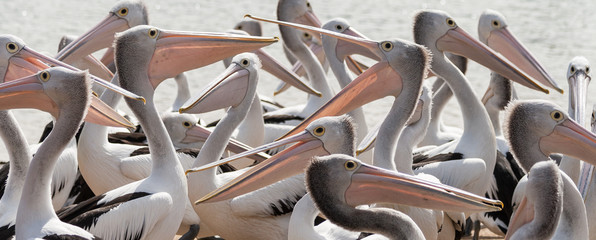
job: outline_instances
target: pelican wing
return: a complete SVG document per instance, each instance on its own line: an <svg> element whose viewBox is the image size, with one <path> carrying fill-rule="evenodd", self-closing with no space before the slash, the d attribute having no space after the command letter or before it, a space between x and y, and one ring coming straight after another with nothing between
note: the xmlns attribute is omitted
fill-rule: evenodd
<svg viewBox="0 0 596 240"><path fill-rule="evenodd" d="M230 205L236 216L261 216L266 217L283 215L292 212L295 205L298 201L306 192L306 188L304 184L304 174L299 174L266 187L232 199Z"/></svg>

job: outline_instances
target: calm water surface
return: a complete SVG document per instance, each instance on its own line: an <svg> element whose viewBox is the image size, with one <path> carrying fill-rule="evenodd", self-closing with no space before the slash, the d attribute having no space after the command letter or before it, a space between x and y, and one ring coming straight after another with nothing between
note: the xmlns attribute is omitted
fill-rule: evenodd
<svg viewBox="0 0 596 240"><path fill-rule="evenodd" d="M596 8L596 2L587 0L571 1L502 1L464 0L412 1L372 0L368 1L312 0L313 9L323 23L338 16L345 18L358 30L372 39L379 40L397 38L412 40L412 18L419 9L439 9L449 12L459 25L473 36L477 35L478 16L487 8L499 11L507 17L509 28L530 50L562 88L567 89L566 72L568 63L575 55L582 55L594 62L596 57L596 27L592 23L596 22L596 17L593 13ZM32 48L52 56L56 53L58 42L63 35L80 35L106 16L115 1L76 1L72 0L54 1L31 0L27 1L3 1L3 12L0 16L0 33L16 35L21 38ZM274 18L277 1L269 0L264 1L228 0L184 1L180 0L166 1L145 1L149 8L150 24L164 29L198 31L225 31L231 28L248 13L259 16ZM42 128L51 118L48 114L35 110L16 110L15 113L31 144L37 142ZM206 84L224 70L223 64L217 63L188 73L192 91L198 92ZM489 71L471 61L467 75L480 97L488 86ZM371 103L364 108L368 118L368 125L373 126L389 109L392 99L387 98ZM524 99L535 98L546 99L566 107L568 96L556 93L547 95L516 85L519 96ZM159 109L164 110L170 106L175 96L169 93L175 90L175 82L168 80L157 89L156 102ZM265 73L261 75L259 89L260 94L271 97L278 80ZM451 100L444 118L450 125L462 126L457 101ZM283 104L292 105L305 101L305 94L292 90L274 98ZM277 43L265 49L286 64L281 48L281 44ZM279 36L277 25L264 23L264 35L269 36ZM590 111L595 99L591 94L595 89L591 85L588 95L588 107ZM0 145L0 159L7 160L4 146ZM206 119L216 119L222 111L206 115ZM329 73L332 82L336 86L333 76ZM126 110L125 104L121 104L122 108Z"/></svg>

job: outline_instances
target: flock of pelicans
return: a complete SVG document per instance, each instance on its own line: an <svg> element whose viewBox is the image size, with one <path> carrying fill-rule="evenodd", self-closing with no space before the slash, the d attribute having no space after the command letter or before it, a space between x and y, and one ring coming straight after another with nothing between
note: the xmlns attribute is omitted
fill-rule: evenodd
<svg viewBox="0 0 596 240"><path fill-rule="evenodd" d="M183 32L148 26L147 10L143 2L123 1L116 4L105 19L80 37L63 37L58 54L52 58L35 51L14 35L0 35L1 44L0 133L11 161L0 168L0 239L175 239L191 239L215 236L227 239L460 239L470 225L478 238L480 223L507 239L596 239L596 219L585 214L596 206L591 164L596 164L596 136L584 128L586 93L591 78L588 60L576 56L568 67L569 111L543 100L517 100L511 80L531 89L548 93L545 87L563 92L529 51L508 30L504 16L489 9L480 16L478 40L467 33L444 11L423 10L415 15L413 25L414 43L398 39L379 41L368 39L341 18L322 24L306 0L278 0L277 21L249 15L232 30L225 33ZM292 86L310 94L304 105L285 107L261 99L256 92L260 71L265 70L282 80L278 93ZM29 145L9 109L33 108L48 112L56 119L37 145ZM192 99L184 72L213 63L222 60L228 68ZM468 58L492 70L489 87L482 98L478 98L464 75ZM260 24L278 24L286 55L294 65L290 70L260 48L280 41L276 38L261 36ZM393 105L378 127L369 130L361 106L387 96L396 97ZM167 78L176 78L179 92L170 112L158 112L153 102L155 89ZM444 126L440 116L449 98L456 97L463 115L463 130ZM226 114L210 128L200 125L194 115L226 108ZM124 118L114 110L123 96L135 117ZM342 90L334 95L325 76L330 67ZM371 67L353 59L356 54L376 61ZM108 48L101 60L90 54ZM128 127L132 132L114 132L114 127ZM501 112L506 111L503 125L498 118Z"/></svg>

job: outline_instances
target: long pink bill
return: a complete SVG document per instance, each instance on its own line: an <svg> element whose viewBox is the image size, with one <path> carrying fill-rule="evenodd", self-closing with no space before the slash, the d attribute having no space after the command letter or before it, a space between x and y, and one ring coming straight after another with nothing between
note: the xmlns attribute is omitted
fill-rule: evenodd
<svg viewBox="0 0 596 240"><path fill-rule="evenodd" d="M596 165L596 135L581 126L576 122L570 119L565 119L554 128L553 132L548 135L543 137L539 140L540 148L547 157L552 153L562 153L582 160L593 165Z"/></svg>
<svg viewBox="0 0 596 240"><path fill-rule="evenodd" d="M523 71L541 83L561 93L564 91L559 87L552 77L548 74L544 68L516 37L505 27L492 30L487 40L488 46L500 53Z"/></svg>
<svg viewBox="0 0 596 240"><path fill-rule="evenodd" d="M474 194L446 185L429 181L413 176L383 169L362 163L357 168L351 178L351 182L345 193L345 198L347 203L352 206L356 206L375 203L392 203L408 205L417 207L459 212L475 212L498 211L502 209L503 205L501 201L484 198Z"/></svg>
<svg viewBox="0 0 596 240"><path fill-rule="evenodd" d="M305 131L303 133L257 148L247 153L239 154L212 164L203 166L199 169L188 170L187 173L202 169L202 170L236 160L243 156L247 156L256 152L261 151L296 142L296 144L275 155L252 168L236 178L210 193L195 202L197 204L221 201L233 198L267 186L279 181L303 172L310 160L314 156L321 156L330 154L324 148L322 142L313 136L309 132Z"/></svg>
<svg viewBox="0 0 596 240"><path fill-rule="evenodd" d="M507 60L498 56L496 52L472 37L462 29L456 26L455 28L451 29L444 35L438 39L436 45L440 50L454 53L473 60L511 80L515 81L529 88L547 93L549 93L549 91L538 84L517 68L514 66ZM538 68L538 66L534 65L531 67Z"/></svg>

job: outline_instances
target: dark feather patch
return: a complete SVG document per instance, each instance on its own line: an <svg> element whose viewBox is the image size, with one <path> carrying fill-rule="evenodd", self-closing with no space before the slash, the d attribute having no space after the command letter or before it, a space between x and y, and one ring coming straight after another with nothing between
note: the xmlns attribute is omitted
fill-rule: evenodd
<svg viewBox="0 0 596 240"><path fill-rule="evenodd" d="M499 221L503 222L504 226L498 225L505 235L507 232L507 227L510 219L513 214L512 201L513 193L517 185L518 181L508 161L502 153L497 152L496 164L492 175L496 178L497 190L495 188L496 196L492 196L490 191L484 196L487 198L499 200L503 203L504 208L500 211L490 212L484 213L485 216L495 221L499 220Z"/></svg>
<svg viewBox="0 0 596 240"><path fill-rule="evenodd" d="M95 196L95 195L88 185L85 180L80 173L79 171L77 174L77 178L70 193L69 194L69 198L75 198L73 204L77 204L89 199Z"/></svg>
<svg viewBox="0 0 596 240"><path fill-rule="evenodd" d="M212 127L216 127L218 123L219 123L221 119L217 119L219 120L216 120L206 125L205 127L209 128Z"/></svg>
<svg viewBox="0 0 596 240"><path fill-rule="evenodd" d="M15 234L15 225L10 226L6 225L0 227L0 239L11 239Z"/></svg>
<svg viewBox="0 0 596 240"><path fill-rule="evenodd" d="M514 157L511 152L507 152L506 155L506 159L507 159L512 170L515 175L515 176L519 181L523 176L527 175L526 174L519 164L517 160Z"/></svg>
<svg viewBox="0 0 596 240"><path fill-rule="evenodd" d="M41 136L40 137L39 143L41 143L47 138L54 126L53 121L50 121L44 128L44 129ZM76 142L78 143L80 136L81 133L84 126L84 121L79 128L75 136Z"/></svg>
<svg viewBox="0 0 596 240"><path fill-rule="evenodd" d="M272 209L271 215L274 216L278 216L286 214L292 212L296 203L297 203L299 199L301 199L304 194L300 195L295 195L295 196L284 199L280 199L277 203L270 203L271 211Z"/></svg>
<svg viewBox="0 0 596 240"><path fill-rule="evenodd" d="M61 209L56 212L61 221L75 225L85 229L88 229L97 222L100 216L125 202L150 195L149 193L143 192L136 192L121 196L103 204L98 204L98 202L105 198L105 194L100 195L87 200L76 205L72 205L68 207Z"/></svg>
<svg viewBox="0 0 596 240"><path fill-rule="evenodd" d="M429 164L437 162L444 162L454 160L458 160L463 159L463 154L461 153L448 153L440 154L430 157L427 155L421 153L421 154L414 155L412 169L417 169L426 165Z"/></svg>
<svg viewBox="0 0 596 240"><path fill-rule="evenodd" d="M295 120L299 121L303 121L305 119L304 118L299 116L293 115L276 115L270 114L272 115L266 114L263 116L265 124L279 124L284 123L287 121Z"/></svg>
<svg viewBox="0 0 596 240"><path fill-rule="evenodd" d="M89 240L89 238L82 237L77 235L71 235L65 234L57 235L59 234L54 234L52 235L48 235L43 237L42 239L47 240ZM101 240L101 238L97 237L93 237L92 240Z"/></svg>
<svg viewBox="0 0 596 240"><path fill-rule="evenodd" d="M140 133L118 132L116 133L112 133L108 134L108 141L111 143L125 144L141 146L147 146L147 139L144 133Z"/></svg>
<svg viewBox="0 0 596 240"><path fill-rule="evenodd" d="M10 163L11 162L8 162L1 166L0 168L0 199L1 199L4 193L7 181L9 171Z"/></svg>

